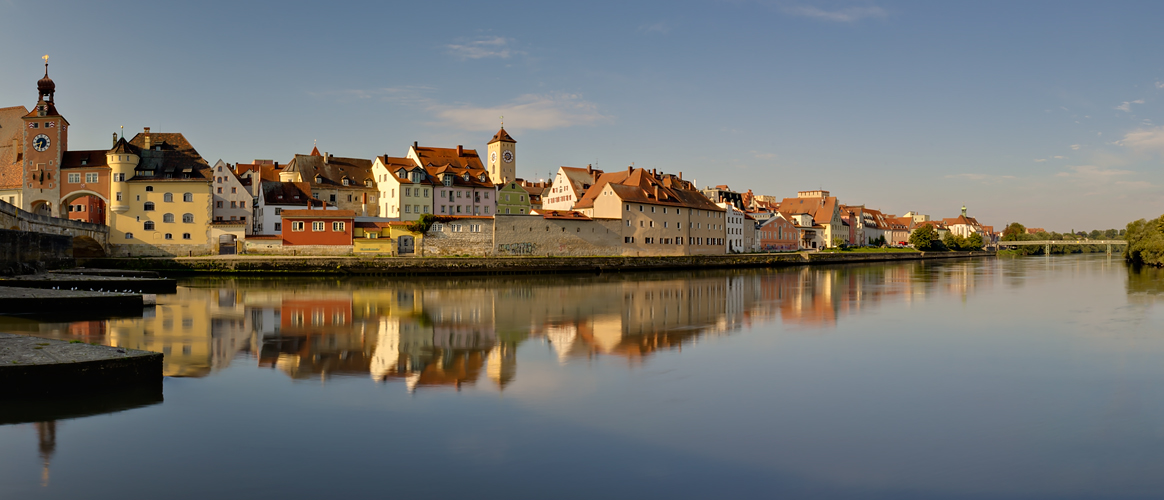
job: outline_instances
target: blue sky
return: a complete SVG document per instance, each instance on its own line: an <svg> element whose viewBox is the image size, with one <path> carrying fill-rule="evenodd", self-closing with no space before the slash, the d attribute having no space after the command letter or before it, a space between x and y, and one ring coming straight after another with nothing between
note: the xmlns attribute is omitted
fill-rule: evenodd
<svg viewBox="0 0 1164 500"><path fill-rule="evenodd" d="M984 223L1000 226L1011 221L1058 230L1122 227L1128 220L1164 214L1164 136L1162 60L1164 3L786 1L546 2L98 2L0 0L0 47L0 106L33 105L42 56L49 53L59 109L71 122L71 149L105 148L118 128L184 133L209 161L246 162L259 157L284 162L313 146L343 156L404 155L409 144L483 148L504 115L507 128L518 141L518 175L537 180L562 165L618 170L631 165L682 173L702 185L719 184L785 198L805 189L827 188L846 202L900 214L912 210L950 218L965 204Z"/></svg>

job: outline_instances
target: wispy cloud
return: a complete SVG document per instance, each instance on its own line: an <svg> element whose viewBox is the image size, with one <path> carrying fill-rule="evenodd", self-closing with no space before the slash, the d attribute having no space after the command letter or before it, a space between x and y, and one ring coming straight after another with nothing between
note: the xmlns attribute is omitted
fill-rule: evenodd
<svg viewBox="0 0 1164 500"><path fill-rule="evenodd" d="M486 131L496 129L501 116L516 128L538 130L546 130L581 125L590 125L611 120L611 117L600 112L597 105L583 99L577 94L557 93L559 94L525 94L507 103L494 106L456 105L434 104L427 108L434 113L440 124L467 130L481 130Z"/></svg>
<svg viewBox="0 0 1164 500"><path fill-rule="evenodd" d="M512 48L513 40L505 37L495 36L459 43L445 45L448 53L463 60L470 59L499 58L505 59L525 53Z"/></svg>
<svg viewBox="0 0 1164 500"><path fill-rule="evenodd" d="M1066 159L1068 158L1065 156L1057 155L1052 157L1054 158L1052 159L1057 159L1061 160Z"/></svg>
<svg viewBox="0 0 1164 500"><path fill-rule="evenodd" d="M789 5L781 9L785 14L834 22L849 23L853 23L868 18L884 18L888 14L881 8L876 6L864 7L850 7L833 10L825 10L814 6L794 5Z"/></svg>
<svg viewBox="0 0 1164 500"><path fill-rule="evenodd" d="M1115 107L1114 109L1119 110L1126 112L1130 112L1131 104L1142 104L1146 101L1140 99L1132 101L1125 101L1120 105Z"/></svg>
<svg viewBox="0 0 1164 500"><path fill-rule="evenodd" d="M753 150L749 152L757 159L766 160L772 160L777 158L777 154L768 152L768 153Z"/></svg>
<svg viewBox="0 0 1164 500"><path fill-rule="evenodd" d="M674 28L673 24L664 20L655 23L642 25L638 27L638 31L641 32L651 34L667 34Z"/></svg>
<svg viewBox="0 0 1164 500"><path fill-rule="evenodd" d="M1159 82L1155 82L1155 84L1156 88L1160 89L1164 89L1164 82L1163 82L1157 81Z"/></svg>
<svg viewBox="0 0 1164 500"><path fill-rule="evenodd" d="M1149 152L1164 153L1164 127L1157 126L1152 128L1142 128L1134 130L1125 134L1124 138L1114 143L1116 144L1127 147L1140 152Z"/></svg>
<svg viewBox="0 0 1164 500"><path fill-rule="evenodd" d="M1057 173L1057 177L1071 178L1089 182L1107 182L1115 177L1133 174L1133 171L1100 167L1092 165L1071 166L1068 171Z"/></svg>
<svg viewBox="0 0 1164 500"><path fill-rule="evenodd" d="M950 179L956 179L980 182L986 184L992 184L1001 182L1005 180L1015 179L1015 176L1009 175L995 175L972 173L963 173L957 174L946 175L945 178Z"/></svg>
<svg viewBox="0 0 1164 500"><path fill-rule="evenodd" d="M1048 160L1045 158L1038 158L1040 159L1035 159L1033 160L1034 162L1039 163L1045 162Z"/></svg>
<svg viewBox="0 0 1164 500"><path fill-rule="evenodd" d="M1069 147L1073 150L1079 150L1081 147L1081 145L1079 144L1073 144Z"/></svg>

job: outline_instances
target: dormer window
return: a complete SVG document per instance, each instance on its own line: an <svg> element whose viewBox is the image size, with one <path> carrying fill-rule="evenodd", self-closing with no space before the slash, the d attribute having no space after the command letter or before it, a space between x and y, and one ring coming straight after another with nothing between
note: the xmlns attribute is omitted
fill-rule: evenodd
<svg viewBox="0 0 1164 500"><path fill-rule="evenodd" d="M323 183L322 182L323 179L321 175L316 175L314 179L314 182L317 184Z"/></svg>
<svg viewBox="0 0 1164 500"><path fill-rule="evenodd" d="M345 186L349 186L350 184L350 180L346 177L342 179L342 184Z"/></svg>
<svg viewBox="0 0 1164 500"><path fill-rule="evenodd" d="M407 177L407 171L404 169L400 169L397 173L398 177L404 179L408 178Z"/></svg>
<svg viewBox="0 0 1164 500"><path fill-rule="evenodd" d="M484 182L485 180L485 175L486 174L482 173L478 175L479 181Z"/></svg>
<svg viewBox="0 0 1164 500"><path fill-rule="evenodd" d="M463 179L463 180L468 181L470 177L468 173L467 172L462 175Z"/></svg>
<svg viewBox="0 0 1164 500"><path fill-rule="evenodd" d="M368 187L372 187L372 179L371 181L370 179L365 181L365 186Z"/></svg>
<svg viewBox="0 0 1164 500"><path fill-rule="evenodd" d="M452 186L453 184L453 180L454 180L452 175L445 175L443 180L443 184L446 186Z"/></svg>

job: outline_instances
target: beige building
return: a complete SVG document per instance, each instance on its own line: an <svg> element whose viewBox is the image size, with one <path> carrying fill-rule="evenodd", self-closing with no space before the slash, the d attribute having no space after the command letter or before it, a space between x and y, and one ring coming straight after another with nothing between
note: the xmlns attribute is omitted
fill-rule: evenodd
<svg viewBox="0 0 1164 500"><path fill-rule="evenodd" d="M585 169L565 166L560 167L549 188L543 195L542 202L542 210L573 210L575 205L580 201L590 187L597 183L597 179L605 172L596 170L589 165Z"/></svg>
<svg viewBox="0 0 1164 500"><path fill-rule="evenodd" d="M848 242L848 232L841 215L837 198L830 196L829 191L821 190L812 191L801 191L796 198L785 198L781 202L777 210L791 221L794 216L805 214L811 215L813 219L811 226L798 224L798 228L811 228L815 226L820 226L820 237L826 247L834 247L839 242Z"/></svg>
<svg viewBox="0 0 1164 500"><path fill-rule="evenodd" d="M325 152L321 154L318 148L314 148L310 155L296 155L280 172L280 179L287 182L305 182L309 184L314 197L341 210L351 210L358 216L379 217L378 191L372 170L373 161L366 159L338 157Z"/></svg>
<svg viewBox="0 0 1164 500"><path fill-rule="evenodd" d="M602 174L575 208L585 215L597 219L620 219L624 246L623 255L705 255L724 254L726 247L726 229L725 210L708 200L691 182L685 181L678 176L629 167L628 170Z"/></svg>

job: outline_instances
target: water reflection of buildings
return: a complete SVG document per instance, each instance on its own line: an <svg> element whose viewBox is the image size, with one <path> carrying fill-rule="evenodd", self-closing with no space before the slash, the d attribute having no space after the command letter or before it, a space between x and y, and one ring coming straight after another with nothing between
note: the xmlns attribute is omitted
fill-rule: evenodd
<svg viewBox="0 0 1164 500"><path fill-rule="evenodd" d="M530 278L432 279L416 281L357 279L336 282L244 280L195 282L196 286L182 286L176 296L163 296L160 305L148 317L69 324L68 335L121 346L164 352L167 376L202 376L227 366L242 353L256 359L259 366L280 370L296 380L342 375L370 376L377 381L402 381L410 391L428 387L464 387L484 379L503 389L517 378L517 347L528 340L547 343L561 363L612 355L636 364L660 351L679 349L704 337L727 334L747 326L778 321L801 329L831 329L840 319L890 301L914 303L934 293L967 295L993 281L993 267L980 261L938 264L912 263L696 273L622 275L549 279Z"/></svg>

